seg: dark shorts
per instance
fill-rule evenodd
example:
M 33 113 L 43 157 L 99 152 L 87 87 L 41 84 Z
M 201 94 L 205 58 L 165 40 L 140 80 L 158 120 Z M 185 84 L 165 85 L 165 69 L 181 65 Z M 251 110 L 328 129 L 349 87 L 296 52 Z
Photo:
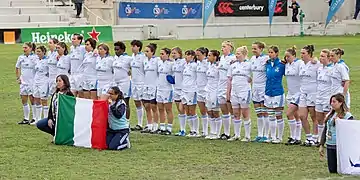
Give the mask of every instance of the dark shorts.
M 123 150 L 129 148 L 130 148 L 130 143 L 129 136 L 130 132 L 129 129 L 114 130 L 108 129 L 107 131 L 106 142 L 109 150 Z

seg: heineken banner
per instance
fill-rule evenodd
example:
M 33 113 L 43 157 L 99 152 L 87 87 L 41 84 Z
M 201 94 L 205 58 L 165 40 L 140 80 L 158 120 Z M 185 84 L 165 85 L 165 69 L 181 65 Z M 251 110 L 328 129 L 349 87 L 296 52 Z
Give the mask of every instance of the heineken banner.
M 21 29 L 21 38 L 22 42 L 48 43 L 46 42 L 48 42 L 50 38 L 55 38 L 62 42 L 69 43 L 71 42 L 72 34 L 77 33 L 84 35 L 84 39 L 90 38 L 90 37 L 94 39 L 99 42 L 106 42 L 113 41 L 112 31 L 112 27 L 110 26 L 83 26 L 81 27 L 67 27 L 45 28 L 27 28 Z

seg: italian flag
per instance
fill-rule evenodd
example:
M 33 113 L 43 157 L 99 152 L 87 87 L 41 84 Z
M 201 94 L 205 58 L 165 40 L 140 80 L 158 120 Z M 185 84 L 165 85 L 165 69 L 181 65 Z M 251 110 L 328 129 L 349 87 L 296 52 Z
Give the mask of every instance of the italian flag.
M 67 95 L 59 94 L 58 99 L 58 109 L 55 132 L 54 143 L 58 145 L 71 145 L 81 147 L 100 149 L 107 149 L 106 140 L 106 132 L 108 120 L 108 104 L 106 101 L 92 100 L 72 97 Z

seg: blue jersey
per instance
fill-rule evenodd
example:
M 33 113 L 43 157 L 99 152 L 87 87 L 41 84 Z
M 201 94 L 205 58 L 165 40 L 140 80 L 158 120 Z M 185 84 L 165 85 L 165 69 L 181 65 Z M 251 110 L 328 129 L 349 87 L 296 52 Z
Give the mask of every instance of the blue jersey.
M 282 63 L 279 58 L 275 58 L 277 59 L 271 59 L 266 62 L 266 78 L 267 76 L 265 91 L 265 95 L 272 97 L 277 96 L 284 94 L 284 89 L 282 83 L 282 79 L 285 74 L 285 64 Z
M 337 117 L 337 113 L 333 113 L 335 114 L 327 121 L 326 127 L 327 125 L 326 140 L 326 144 L 329 145 L 336 145 L 336 127 L 334 122 Z M 346 112 L 345 116 L 342 119 L 348 120 L 353 118 L 352 114 L 350 112 Z
M 124 101 L 123 100 L 119 100 L 116 104 L 116 102 L 112 102 L 109 106 L 108 116 L 108 120 L 109 128 L 113 130 L 117 130 L 126 129 L 129 127 L 129 122 L 126 118 L 126 105 Z

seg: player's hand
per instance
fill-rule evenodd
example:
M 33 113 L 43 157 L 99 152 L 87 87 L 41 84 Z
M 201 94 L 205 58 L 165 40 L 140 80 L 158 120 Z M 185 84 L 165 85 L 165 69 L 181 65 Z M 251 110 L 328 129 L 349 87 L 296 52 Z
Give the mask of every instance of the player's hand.
M 319 150 L 320 160 L 324 160 L 325 157 L 324 152 L 324 146 L 321 145 L 319 148 Z
M 20 78 L 16 78 L 18 79 L 16 80 L 18 84 L 21 84 L 21 79 Z
M 52 129 L 54 125 L 53 121 L 50 119 L 48 121 L 48 125 L 50 129 Z
M 318 62 L 318 58 L 316 57 L 314 57 L 311 62 L 313 64 L 317 64 Z

